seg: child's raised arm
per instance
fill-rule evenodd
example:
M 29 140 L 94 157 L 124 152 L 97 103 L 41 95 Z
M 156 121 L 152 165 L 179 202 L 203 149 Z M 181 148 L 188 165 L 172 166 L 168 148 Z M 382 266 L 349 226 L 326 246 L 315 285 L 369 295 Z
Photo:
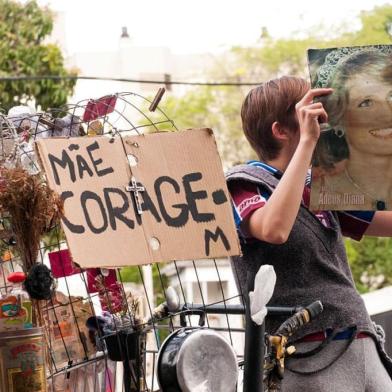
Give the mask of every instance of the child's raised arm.
M 296 111 L 299 127 L 295 134 L 284 131 L 278 122 L 273 123 L 272 128 L 273 134 L 278 136 L 283 145 L 281 150 L 279 159 L 284 165 L 284 173 L 278 185 L 264 206 L 255 211 L 250 217 L 242 223 L 246 231 L 254 238 L 271 243 L 278 244 L 286 242 L 295 221 L 301 201 L 307 173 L 310 166 L 312 155 L 320 133 L 320 123 L 327 122 L 327 115 L 321 103 L 313 103 L 313 99 L 318 96 L 330 94 L 332 89 L 325 88 L 321 89 L 310 89 L 296 106 Z

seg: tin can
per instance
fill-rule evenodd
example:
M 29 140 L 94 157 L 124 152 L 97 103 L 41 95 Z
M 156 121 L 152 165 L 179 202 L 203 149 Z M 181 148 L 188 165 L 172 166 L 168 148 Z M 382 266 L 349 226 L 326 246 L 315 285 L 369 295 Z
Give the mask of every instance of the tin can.
M 0 383 L 2 392 L 47 392 L 47 388 L 45 364 L 45 345 L 43 328 L 33 328 L 31 329 L 0 333 L 0 372 L 1 376 Z

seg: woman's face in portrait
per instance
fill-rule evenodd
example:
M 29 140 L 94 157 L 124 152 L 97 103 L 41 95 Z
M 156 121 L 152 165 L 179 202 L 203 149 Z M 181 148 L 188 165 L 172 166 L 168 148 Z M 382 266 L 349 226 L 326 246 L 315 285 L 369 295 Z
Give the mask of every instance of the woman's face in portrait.
M 362 152 L 377 155 L 392 155 L 392 84 L 383 80 L 378 76 L 363 72 L 352 77 L 347 81 L 346 86 L 349 95 L 349 99 L 344 116 L 344 125 L 345 133 L 350 149 L 355 149 Z

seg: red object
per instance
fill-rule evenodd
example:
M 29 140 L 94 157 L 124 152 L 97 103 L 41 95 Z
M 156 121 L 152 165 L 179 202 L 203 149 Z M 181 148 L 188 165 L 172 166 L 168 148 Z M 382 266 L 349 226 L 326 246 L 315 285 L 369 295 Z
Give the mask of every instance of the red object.
M 109 287 L 105 288 L 104 290 L 99 292 L 99 297 L 101 305 L 103 311 L 107 311 L 111 313 L 115 313 L 119 312 L 123 310 L 123 293 L 120 284 L 117 282 Z
M 116 273 L 114 269 L 108 269 L 108 276 L 102 276 L 100 268 L 86 268 L 87 277 L 88 293 L 95 293 L 101 291 L 100 282 L 99 278 L 101 278 L 101 285 L 102 283 L 106 289 L 117 283 Z
M 320 332 L 313 333 L 305 336 L 296 342 L 311 342 L 322 341 L 326 340 L 326 335 L 324 332 L 320 331 Z M 369 335 L 363 332 L 359 332 L 355 337 L 355 339 L 367 338 Z
M 8 275 L 7 280 L 12 283 L 19 283 L 24 282 L 26 278 L 26 274 L 23 272 L 13 272 Z
M 117 280 L 116 271 L 112 269 L 107 269 L 108 273 L 107 277 L 101 274 L 101 269 L 97 268 L 86 268 L 87 278 L 88 293 L 98 293 L 101 305 L 103 311 L 107 311 L 113 313 L 118 312 L 122 310 L 123 294 L 120 283 Z
M 80 268 L 76 267 L 72 260 L 68 249 L 58 251 L 49 253 L 49 259 L 52 273 L 53 277 L 58 278 L 74 275 L 82 272 Z
M 83 121 L 87 122 L 95 120 L 100 117 L 106 116 L 108 114 L 113 112 L 116 104 L 117 96 L 115 95 L 109 95 L 100 98 L 96 100 L 89 100 L 86 106 L 85 111 L 83 115 Z

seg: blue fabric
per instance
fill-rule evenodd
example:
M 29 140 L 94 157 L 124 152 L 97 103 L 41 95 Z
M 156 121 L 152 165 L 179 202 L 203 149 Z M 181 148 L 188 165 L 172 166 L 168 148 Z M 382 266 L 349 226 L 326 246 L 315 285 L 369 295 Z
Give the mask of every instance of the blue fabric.
M 240 227 L 242 220 L 236 209 L 234 205 L 232 205 L 232 207 L 235 223 L 237 230 L 241 229 L 240 228 Z
M 333 340 L 347 340 L 351 338 L 353 333 L 355 329 L 353 328 L 348 328 L 336 334 Z M 326 332 L 327 336 L 330 336 L 333 332 L 333 330 L 329 329 Z
M 353 217 L 360 220 L 370 223 L 374 217 L 375 211 L 342 211 L 342 213 Z
M 339 213 L 343 213 L 365 222 L 370 223 L 374 217 L 375 211 L 339 211 Z M 283 173 L 278 170 L 270 165 L 266 164 L 266 163 L 255 160 L 251 160 L 246 163 L 252 166 L 260 167 L 265 169 L 271 173 L 276 177 L 280 179 Z M 310 187 L 311 183 L 311 171 L 309 170 L 305 183 L 306 186 Z M 269 195 L 267 194 L 266 199 Z
M 251 166 L 259 167 L 263 168 L 274 175 L 276 178 L 280 179 L 283 174 L 282 172 L 270 165 L 266 164 L 266 163 L 255 160 L 251 160 L 246 163 Z

